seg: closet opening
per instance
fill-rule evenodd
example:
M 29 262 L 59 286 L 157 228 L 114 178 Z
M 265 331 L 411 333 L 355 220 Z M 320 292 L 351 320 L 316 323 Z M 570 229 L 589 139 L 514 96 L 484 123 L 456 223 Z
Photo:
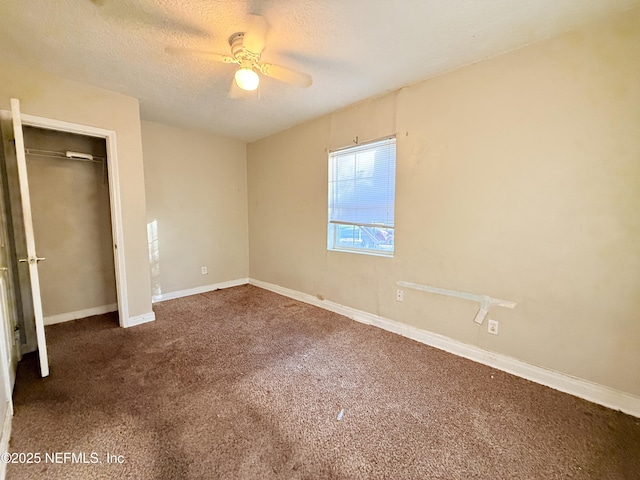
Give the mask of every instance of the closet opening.
M 44 323 L 48 325 L 106 313 L 112 314 L 114 325 L 118 324 L 118 303 L 111 216 L 107 148 L 106 139 L 102 138 L 23 125 L 23 131 L 34 233 L 39 255 L 47 259 L 39 263 L 39 274 Z M 22 312 L 19 319 L 22 353 L 34 352 L 37 347 L 32 298 L 28 268 L 22 263 L 18 268 L 18 287 Z M 17 259 L 26 257 L 26 245 L 22 215 L 12 214 L 15 251 Z M 20 194 L 9 179 L 12 210 L 19 213 Z

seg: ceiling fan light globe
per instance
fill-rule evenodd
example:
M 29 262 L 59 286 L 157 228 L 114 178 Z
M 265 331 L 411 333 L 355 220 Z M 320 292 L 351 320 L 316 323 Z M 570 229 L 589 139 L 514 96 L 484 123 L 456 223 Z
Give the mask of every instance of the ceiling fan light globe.
M 237 86 L 244 90 L 251 91 L 256 90 L 259 84 L 259 76 L 253 69 L 249 68 L 241 68 L 236 71 L 235 75 L 235 79 Z

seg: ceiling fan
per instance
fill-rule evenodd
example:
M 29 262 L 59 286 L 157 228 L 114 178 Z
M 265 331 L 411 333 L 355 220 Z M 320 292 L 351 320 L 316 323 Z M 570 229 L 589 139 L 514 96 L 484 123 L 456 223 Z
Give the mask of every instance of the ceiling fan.
M 231 64 L 235 64 L 239 66 L 235 73 L 229 93 L 229 97 L 234 98 L 240 97 L 244 91 L 253 91 L 257 89 L 260 81 L 260 74 L 271 77 L 289 84 L 304 88 L 309 87 L 312 83 L 312 79 L 309 75 L 280 66 L 268 63 L 260 62 L 261 55 L 265 47 L 265 40 L 267 29 L 267 23 L 261 15 L 250 15 L 249 27 L 247 31 L 234 33 L 229 37 L 230 55 L 195 49 L 168 47 L 164 48 L 167 53 L 182 55 L 205 55 L 215 61 Z

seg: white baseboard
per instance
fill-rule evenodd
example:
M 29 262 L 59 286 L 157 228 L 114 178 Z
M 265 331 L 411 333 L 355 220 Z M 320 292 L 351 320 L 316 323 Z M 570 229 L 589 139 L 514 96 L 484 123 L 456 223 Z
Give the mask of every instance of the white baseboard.
M 152 302 L 155 303 L 175 299 L 187 296 L 203 293 L 220 289 L 228 288 L 243 285 L 249 283 L 249 278 L 242 278 L 233 280 L 202 286 L 189 289 L 152 296 Z
M 199 287 L 157 295 L 152 297 L 152 302 L 155 303 L 164 301 L 207 292 L 219 289 L 228 288 L 246 284 L 250 281 L 247 277 L 218 283 Z M 146 314 L 134 317 L 130 317 L 127 321 L 123 322 L 122 326 L 126 328 L 150 322 L 155 321 L 155 312 L 150 312 Z
M 636 417 L 640 417 L 640 398 L 633 395 L 582 379 L 521 361 L 511 357 L 489 351 L 437 334 L 426 331 L 379 316 L 345 306 L 326 300 L 320 300 L 314 296 L 255 279 L 249 279 L 250 284 L 345 316 L 359 322 L 375 326 L 468 359 L 549 387 Z
M 118 310 L 118 305 L 115 303 L 101 306 L 56 315 L 44 317 L 44 325 L 51 325 L 96 315 L 104 314 Z
M 11 431 L 12 415 L 13 417 L 12 407 L 11 403 L 7 401 L 7 406 L 4 417 L 2 427 L 2 431 L 0 439 L 0 455 L 8 452 L 9 448 L 9 443 Z M 0 480 L 5 480 L 6 475 L 7 462 L 0 462 Z
M 132 317 L 130 317 L 122 322 L 121 327 L 127 328 L 155 321 L 155 312 L 148 312 L 148 313 Z

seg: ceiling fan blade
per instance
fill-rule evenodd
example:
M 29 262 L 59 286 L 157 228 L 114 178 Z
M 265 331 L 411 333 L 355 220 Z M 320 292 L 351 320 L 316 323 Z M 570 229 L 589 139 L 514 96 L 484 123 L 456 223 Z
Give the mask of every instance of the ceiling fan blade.
M 166 47 L 165 50 L 166 53 L 174 55 L 187 56 L 205 56 L 215 61 L 226 63 L 235 63 L 235 59 L 229 55 L 225 55 L 214 52 L 203 50 L 186 48 L 174 47 Z
M 265 18 L 259 15 L 250 15 L 249 18 L 248 28 L 244 36 L 243 45 L 246 49 L 253 53 L 259 54 L 264 50 L 265 44 L 265 39 L 268 27 Z
M 284 67 L 267 63 L 259 64 L 260 71 L 265 75 L 290 84 L 305 88 L 312 85 L 312 77 L 306 74 L 294 71 Z

